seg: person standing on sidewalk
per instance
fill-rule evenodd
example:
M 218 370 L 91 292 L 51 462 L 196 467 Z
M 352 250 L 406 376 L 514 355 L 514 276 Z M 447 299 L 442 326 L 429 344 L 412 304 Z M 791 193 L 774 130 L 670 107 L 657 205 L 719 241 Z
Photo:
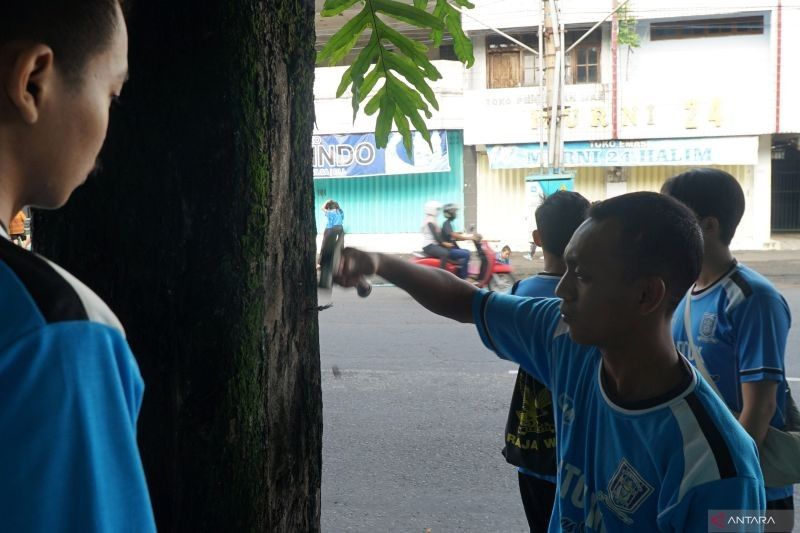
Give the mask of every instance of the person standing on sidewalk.
M 119 320 L 96 294 L 59 266 L 10 242 L 8 232 L 10 219 L 26 205 L 49 209 L 61 208 L 92 171 L 106 136 L 111 105 L 119 95 L 128 76 L 128 38 L 121 4 L 116 0 L 29 0 L 0 2 L 0 289 L 3 305 L 0 311 L 0 531 L 27 532 L 73 531 L 78 532 L 155 532 L 155 523 L 136 439 L 136 424 L 145 386 Z
M 787 382 L 785 378 L 785 350 L 791 321 L 790 310 L 784 298 L 766 278 L 736 260 L 730 249 L 730 244 L 745 210 L 745 200 L 741 186 L 732 175 L 711 167 L 689 170 L 664 182 L 662 192 L 684 203 L 696 214 L 704 236 L 704 252 L 702 269 L 697 280 L 681 301 L 673 318 L 673 336 L 680 350 L 689 357 L 691 350 L 684 322 L 688 312 L 692 339 L 706 368 L 729 409 L 737 414 L 739 421 L 760 448 L 770 425 L 782 430 L 785 423 Z M 766 487 L 767 509 L 793 510 L 793 486 Z
M 505 445 L 503 453 L 509 463 L 518 467 L 518 478 L 521 498 L 531 533 L 546 532 L 555 499 L 557 466 L 556 453 L 556 436 L 553 398 L 547 387 L 520 367 L 512 396 L 505 432 Z M 584 221 L 590 204 L 581 194 L 569 191 L 557 191 L 545 199 L 535 212 L 537 228 L 532 235 L 534 241 L 543 251 L 544 271 L 514 284 L 511 293 L 520 296 L 554 298 L 557 285 L 567 269 L 563 255 L 567 244 L 575 231 Z
M 556 400 L 555 421 L 558 444 L 557 494 L 548 531 L 584 531 L 588 532 L 653 531 L 708 532 L 710 510 L 745 509 L 760 512 L 765 508 L 763 481 L 754 442 L 691 364 L 677 351 L 671 333 L 671 319 L 678 302 L 699 274 L 702 262 L 702 236 L 693 212 L 677 201 L 659 193 L 641 192 L 621 195 L 591 206 L 587 219 L 573 235 L 564 253 L 567 269 L 555 291 L 559 299 L 525 298 L 481 290 L 443 270 L 424 267 L 395 257 L 346 248 L 334 280 L 344 287 L 354 287 L 366 276 L 376 274 L 404 290 L 429 311 L 460 322 L 474 323 L 484 344 L 500 357 L 517 363 L 549 389 Z

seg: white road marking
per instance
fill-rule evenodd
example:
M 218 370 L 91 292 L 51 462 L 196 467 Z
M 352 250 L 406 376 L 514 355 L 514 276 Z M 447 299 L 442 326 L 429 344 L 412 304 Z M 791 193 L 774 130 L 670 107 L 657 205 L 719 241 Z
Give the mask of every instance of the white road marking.
M 800 382 L 800 378 L 796 377 L 786 377 L 787 381 L 794 382 Z
M 509 370 L 508 373 L 511 374 L 518 374 L 518 370 Z

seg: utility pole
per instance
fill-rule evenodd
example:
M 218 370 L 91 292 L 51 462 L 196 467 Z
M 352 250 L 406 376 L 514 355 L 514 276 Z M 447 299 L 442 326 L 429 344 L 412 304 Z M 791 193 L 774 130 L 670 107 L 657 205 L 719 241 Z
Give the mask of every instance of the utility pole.
M 545 63 L 545 99 L 543 116 L 547 116 L 547 167 L 550 172 L 557 171 L 561 168 L 561 146 L 562 142 L 561 121 L 561 100 L 563 72 L 563 50 L 564 42 L 559 19 L 558 0 L 543 0 L 542 12 L 543 16 L 542 26 L 544 30 L 544 50 L 543 59 Z

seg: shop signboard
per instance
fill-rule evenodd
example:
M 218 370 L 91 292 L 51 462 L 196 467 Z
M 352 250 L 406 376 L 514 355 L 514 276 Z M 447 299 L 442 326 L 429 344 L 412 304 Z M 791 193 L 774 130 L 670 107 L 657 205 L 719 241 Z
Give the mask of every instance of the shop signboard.
M 756 165 L 758 160 L 758 137 L 745 137 L 678 139 L 650 140 L 620 140 L 565 143 L 562 161 L 564 167 L 662 166 L 710 165 L 714 164 L 729 165 Z M 539 144 L 520 144 L 516 145 L 487 145 L 490 169 L 539 168 L 542 151 Z
M 335 135 L 314 135 L 312 139 L 313 161 L 313 174 L 315 179 L 426 173 L 449 172 L 450 168 L 447 137 L 447 132 L 443 130 L 431 130 L 432 150 L 419 132 L 413 132 L 413 149 L 411 155 L 406 151 L 401 135 L 396 132 L 390 133 L 387 148 L 377 148 L 374 133 Z

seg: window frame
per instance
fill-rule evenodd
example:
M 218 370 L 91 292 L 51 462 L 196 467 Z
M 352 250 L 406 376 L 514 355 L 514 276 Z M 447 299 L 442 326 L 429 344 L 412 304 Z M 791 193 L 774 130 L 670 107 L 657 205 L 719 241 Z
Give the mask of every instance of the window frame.
M 536 56 L 518 45 L 499 35 L 488 34 L 485 41 L 486 51 L 486 59 L 487 63 L 486 68 L 486 83 L 487 89 L 493 89 L 523 87 L 535 87 L 539 85 L 537 82 L 539 74 L 536 65 Z M 497 87 L 491 85 L 494 79 L 492 75 L 492 55 L 499 54 L 514 53 L 515 51 L 518 55 L 518 59 L 519 75 L 518 84 L 507 87 Z M 534 49 L 538 49 L 538 33 L 534 32 L 526 32 L 524 33 L 510 33 L 511 36 Z M 525 84 L 525 56 L 533 57 L 534 61 L 533 75 L 533 83 L 529 84 Z M 493 46 L 498 46 L 498 48 L 493 48 Z
M 723 37 L 745 35 L 763 35 L 765 30 L 764 14 L 749 16 L 700 19 L 685 19 L 661 22 L 651 22 L 650 27 L 650 41 L 658 41 L 715 37 Z M 672 34 L 666 34 L 667 30 L 672 30 Z M 745 25 L 744 29 L 739 25 Z

